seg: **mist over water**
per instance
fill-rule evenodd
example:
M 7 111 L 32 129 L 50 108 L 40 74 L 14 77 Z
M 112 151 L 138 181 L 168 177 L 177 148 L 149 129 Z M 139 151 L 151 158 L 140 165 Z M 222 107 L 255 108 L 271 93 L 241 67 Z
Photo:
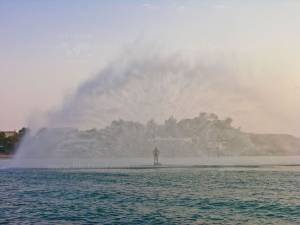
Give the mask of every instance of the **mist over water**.
M 13 166 L 54 167 L 73 167 L 121 165 L 135 164 L 139 162 L 148 163 L 143 158 L 151 159 L 154 146 L 160 146 L 162 153 L 162 157 L 171 158 L 221 156 L 260 155 L 273 153 L 268 149 L 260 152 L 260 146 L 256 146 L 257 138 L 241 132 L 234 126 L 225 122 L 227 116 L 235 116 L 262 104 L 258 94 L 251 89 L 247 89 L 245 85 L 245 76 L 239 76 L 239 68 L 225 60 L 215 60 L 200 58 L 189 60 L 178 54 L 168 55 L 152 51 L 144 52 L 129 50 L 124 53 L 95 76 L 84 82 L 80 85 L 73 95 L 67 97 L 60 109 L 50 112 L 45 118 L 46 124 L 41 124 L 34 138 L 29 136 L 25 139 L 13 161 Z M 300 142 L 289 137 L 289 146 L 280 153 L 298 154 L 293 148 Z M 166 121 L 171 115 L 179 132 L 165 131 L 168 126 Z M 198 121 L 202 131 L 184 131 L 192 126 L 193 121 Z M 199 113 L 204 111 L 215 112 L 224 119 L 219 120 L 215 114 L 201 118 Z M 149 136 L 149 121 L 153 121 L 157 128 L 153 134 Z M 186 121 L 178 121 L 186 118 L 195 119 L 190 123 Z M 257 108 L 258 112 L 264 114 L 263 109 Z
M 199 114 L 200 111 L 204 111 L 208 109 L 212 109 L 211 105 L 219 105 L 228 104 L 230 98 L 240 99 L 244 96 L 238 96 L 238 86 L 235 71 L 224 64 L 202 60 L 192 62 L 184 59 L 179 55 L 174 55 L 164 56 L 158 53 L 137 53 L 133 50 L 125 53 L 118 59 L 113 62 L 94 77 L 80 85 L 75 94 L 67 98 L 61 109 L 52 113 L 49 117 L 49 125 L 53 127 L 75 127 L 81 129 L 100 128 L 110 124 L 112 120 L 120 119 L 143 122 L 153 119 L 160 122 L 172 115 L 178 118 L 191 117 Z M 218 96 L 225 96 L 221 99 L 227 101 L 227 103 L 216 102 Z

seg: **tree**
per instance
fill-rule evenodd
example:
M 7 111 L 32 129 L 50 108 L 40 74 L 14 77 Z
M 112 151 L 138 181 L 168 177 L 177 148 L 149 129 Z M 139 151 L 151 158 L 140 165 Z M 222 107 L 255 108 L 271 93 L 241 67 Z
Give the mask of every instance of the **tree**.
M 11 136 L 6 136 L 4 132 L 0 132 L 0 151 L 3 153 L 10 153 L 14 152 L 20 143 L 23 137 L 29 132 L 28 128 L 24 128 L 23 126 L 23 128 L 18 131 L 18 132 Z
M 156 122 L 152 119 L 148 121 L 146 125 L 146 135 L 152 137 L 150 138 L 154 138 L 158 129 L 158 124 L 157 126 Z
M 4 132 L 0 132 L 0 152 L 4 152 L 5 150 L 5 138 L 6 140 Z
M 22 128 L 18 131 L 19 138 L 20 136 L 21 138 L 26 135 L 29 131 L 29 129 L 24 127 Z
M 4 141 L 5 137 L 5 133 L 4 132 L 0 132 L 0 143 L 2 143 Z
M 201 112 L 199 115 L 199 116 L 201 119 L 205 119 L 207 115 L 207 113 L 205 112 Z
M 214 120 L 218 120 L 218 116 L 214 113 L 210 113 L 208 119 L 214 121 Z
M 229 117 L 225 119 L 224 122 L 227 127 L 231 127 L 231 125 L 233 120 Z
M 178 136 L 176 135 L 177 133 L 177 122 L 176 120 L 173 116 L 171 117 L 167 120 L 165 122 L 165 127 L 168 137 L 169 135 L 173 137 Z

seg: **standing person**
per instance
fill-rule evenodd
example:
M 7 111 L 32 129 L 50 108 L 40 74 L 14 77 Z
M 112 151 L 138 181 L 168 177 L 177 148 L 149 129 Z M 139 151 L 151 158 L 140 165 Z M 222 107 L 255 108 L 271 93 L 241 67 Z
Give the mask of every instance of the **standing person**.
M 157 147 L 155 147 L 155 149 L 153 151 L 154 161 L 154 165 L 158 165 L 159 163 L 158 164 L 159 151 Z

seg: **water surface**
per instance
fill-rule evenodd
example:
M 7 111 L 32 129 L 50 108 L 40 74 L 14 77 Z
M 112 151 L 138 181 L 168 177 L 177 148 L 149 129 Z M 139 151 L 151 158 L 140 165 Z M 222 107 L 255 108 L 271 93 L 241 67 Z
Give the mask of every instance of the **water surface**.
M 140 170 L 136 169 L 124 170 L 72 169 L 10 169 L 0 170 L 0 224 L 118 224 L 300 224 L 300 167 L 224 168 L 146 169 Z

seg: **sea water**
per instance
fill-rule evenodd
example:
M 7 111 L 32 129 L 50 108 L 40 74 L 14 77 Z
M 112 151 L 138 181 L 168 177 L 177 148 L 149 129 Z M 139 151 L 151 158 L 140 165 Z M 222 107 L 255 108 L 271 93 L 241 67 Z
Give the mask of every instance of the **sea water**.
M 119 170 L 115 169 L 8 169 L 0 170 L 0 224 L 300 224 L 300 168 L 295 166 L 243 167 L 197 168 L 123 169 Z

